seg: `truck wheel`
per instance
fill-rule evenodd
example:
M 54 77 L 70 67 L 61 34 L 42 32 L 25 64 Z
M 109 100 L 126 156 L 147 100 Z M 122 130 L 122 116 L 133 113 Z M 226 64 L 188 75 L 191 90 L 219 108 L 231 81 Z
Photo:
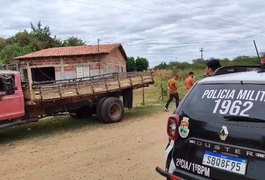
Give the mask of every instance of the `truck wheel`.
M 101 108 L 101 120 L 104 122 L 109 123 L 113 123 L 118 122 L 122 120 L 124 116 L 124 107 L 122 102 L 119 98 L 113 97 L 109 97 L 102 103 Z
M 104 97 L 102 98 L 101 98 L 97 104 L 96 111 L 96 112 L 98 119 L 102 120 L 102 112 L 101 114 L 102 110 L 102 105 L 104 101 L 108 98 L 110 97 Z

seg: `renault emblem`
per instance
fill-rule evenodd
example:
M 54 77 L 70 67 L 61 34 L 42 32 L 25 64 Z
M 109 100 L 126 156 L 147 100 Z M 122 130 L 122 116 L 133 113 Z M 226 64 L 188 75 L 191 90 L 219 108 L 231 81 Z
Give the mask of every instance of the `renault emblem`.
M 225 141 L 229 133 L 227 127 L 226 126 L 222 126 L 222 128 L 219 134 L 220 139 L 223 141 Z

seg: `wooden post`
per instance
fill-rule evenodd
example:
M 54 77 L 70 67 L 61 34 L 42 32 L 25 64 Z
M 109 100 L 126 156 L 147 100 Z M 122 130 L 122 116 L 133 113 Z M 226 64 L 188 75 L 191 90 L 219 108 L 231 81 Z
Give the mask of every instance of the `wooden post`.
M 129 77 L 131 88 L 133 85 L 131 76 Z
M 154 72 L 151 71 L 151 75 L 150 73 L 152 81 L 154 82 Z
M 80 95 L 79 90 L 79 86 L 77 85 L 79 85 L 77 81 L 78 80 L 75 80 L 75 84 L 76 92 L 77 95 Z
M 40 87 L 40 94 L 41 100 L 43 100 L 42 87 L 41 85 Z
M 32 102 L 35 98 L 35 97 L 32 86 L 33 82 L 32 80 L 32 76 L 31 69 L 29 65 L 29 62 L 27 62 L 27 71 L 28 81 L 30 93 L 30 99 Z
M 106 91 L 109 91 L 108 86 L 108 84 L 106 80 L 104 78 L 104 80 Z
M 121 86 L 120 77 L 118 77 L 118 86 L 120 90 L 121 88 Z
M 164 100 L 163 95 L 163 89 L 162 76 L 160 71 L 160 77 L 161 85 L 160 83 L 161 89 L 161 94 L 162 102 Z
M 61 89 L 60 84 L 57 85 L 59 96 L 62 97 L 62 93 Z
M 143 105 L 145 105 L 145 99 L 144 86 L 143 78 L 142 74 L 140 74 L 142 86 L 142 93 L 143 101 Z

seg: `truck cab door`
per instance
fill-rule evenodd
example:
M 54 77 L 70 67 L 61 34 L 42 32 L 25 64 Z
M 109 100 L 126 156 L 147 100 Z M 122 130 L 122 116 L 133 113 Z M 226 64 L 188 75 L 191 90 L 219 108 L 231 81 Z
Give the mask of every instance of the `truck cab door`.
M 20 83 L 18 78 L 17 77 L 16 79 L 14 75 L 9 75 L 5 76 L 1 75 L 0 78 L 0 121 L 7 120 L 11 120 L 19 118 L 23 116 L 24 116 L 24 98 L 21 87 L 22 86 L 16 87 L 16 83 Z

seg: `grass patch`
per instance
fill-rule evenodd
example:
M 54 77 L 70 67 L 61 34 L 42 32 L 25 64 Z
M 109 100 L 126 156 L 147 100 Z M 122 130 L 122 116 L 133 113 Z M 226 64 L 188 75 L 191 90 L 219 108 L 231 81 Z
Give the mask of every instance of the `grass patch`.
M 68 116 L 62 116 L 60 117 L 49 117 L 38 122 L 16 127 L 1 130 L 0 133 L 0 144 L 4 144 L 9 143 L 13 141 L 17 141 L 22 140 L 34 138 L 46 137 L 50 136 L 54 134 L 63 133 L 76 130 L 82 128 L 94 127 L 102 124 L 95 117 L 91 117 L 86 119 L 78 119 L 72 118 Z
M 133 108 L 130 110 L 126 110 L 125 113 L 125 117 L 128 118 L 136 118 L 149 115 L 160 111 L 162 112 L 163 111 L 164 103 L 160 102 L 158 102 L 154 104 L 147 104 L 139 106 L 137 106 Z
M 144 100 L 145 104 L 149 105 L 151 104 L 155 104 L 159 101 L 160 93 L 159 89 L 156 86 L 152 85 L 148 86 L 150 87 L 145 87 L 144 90 Z M 143 90 L 144 89 L 140 88 L 133 91 L 133 106 L 136 107 L 140 105 L 143 105 Z

